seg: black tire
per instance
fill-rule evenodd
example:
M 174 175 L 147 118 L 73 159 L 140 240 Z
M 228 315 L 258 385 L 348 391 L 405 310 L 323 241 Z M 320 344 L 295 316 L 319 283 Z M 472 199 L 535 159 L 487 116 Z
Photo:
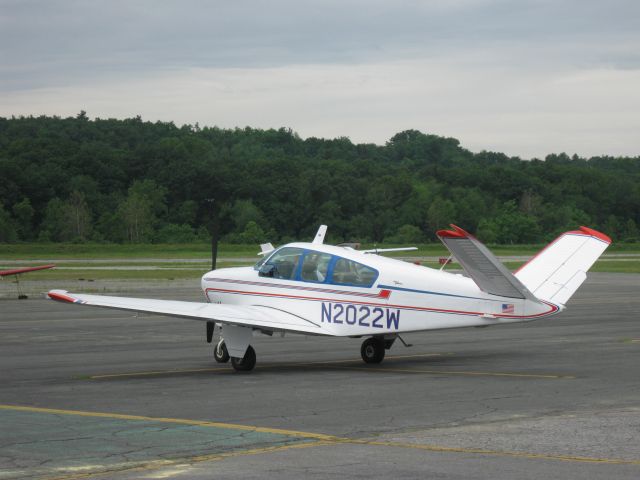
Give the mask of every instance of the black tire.
M 375 337 L 371 337 L 366 340 L 362 343 L 361 350 L 361 356 L 365 363 L 376 364 L 380 363 L 383 361 L 385 354 L 385 344 L 384 340 Z
M 214 347 L 214 359 L 219 363 L 224 363 L 228 362 L 230 358 L 225 342 L 221 339 Z
M 231 363 L 233 367 L 236 371 L 251 371 L 255 367 L 256 361 L 256 355 L 255 351 L 252 346 L 248 346 L 247 350 L 243 358 L 231 357 Z

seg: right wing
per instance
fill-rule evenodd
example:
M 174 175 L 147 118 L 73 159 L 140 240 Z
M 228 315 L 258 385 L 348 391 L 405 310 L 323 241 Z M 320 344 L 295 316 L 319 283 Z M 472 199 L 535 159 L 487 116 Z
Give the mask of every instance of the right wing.
M 283 331 L 297 333 L 324 335 L 333 335 L 319 324 L 283 310 L 265 306 L 246 306 L 223 304 L 137 298 L 80 294 L 70 293 L 63 290 L 51 290 L 47 295 L 53 300 L 75 304 L 101 307 L 171 316 L 203 321 L 213 321 L 224 324 L 248 327 L 271 331 Z

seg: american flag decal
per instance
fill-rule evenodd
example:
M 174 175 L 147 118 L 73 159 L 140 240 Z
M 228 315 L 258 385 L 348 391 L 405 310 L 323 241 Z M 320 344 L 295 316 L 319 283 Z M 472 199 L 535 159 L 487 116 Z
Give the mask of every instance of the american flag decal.
M 514 312 L 514 304 L 502 304 L 502 313 L 505 314 L 513 314 Z

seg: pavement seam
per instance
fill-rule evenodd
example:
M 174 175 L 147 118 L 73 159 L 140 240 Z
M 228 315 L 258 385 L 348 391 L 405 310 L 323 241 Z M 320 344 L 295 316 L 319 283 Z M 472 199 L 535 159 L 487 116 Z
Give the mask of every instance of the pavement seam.
M 216 422 L 157 417 L 58 409 L 0 404 L 0 410 L 17 411 L 100 418 L 110 418 L 126 420 L 145 421 L 230 429 L 276 434 L 303 439 L 315 440 L 309 442 L 299 441 L 291 444 L 201 455 L 172 460 L 157 460 L 122 468 L 53 477 L 50 480 L 70 480 L 101 476 L 116 472 L 143 471 L 155 470 L 180 464 L 198 463 L 208 461 L 217 461 L 239 456 L 269 453 L 287 450 L 344 444 L 412 449 L 441 453 L 456 453 L 571 462 L 625 465 L 640 465 L 640 460 L 632 460 L 565 455 L 542 454 L 527 452 L 505 451 L 475 448 L 452 447 L 404 442 L 358 439 L 301 431 Z
M 325 368 L 360 371 L 379 372 L 406 373 L 441 375 L 506 377 L 517 378 L 548 379 L 576 379 L 574 375 L 560 374 L 526 373 L 506 372 L 475 371 L 423 369 L 419 368 L 403 368 L 341 365 L 341 364 L 360 363 L 360 359 L 355 360 L 342 360 L 296 363 L 282 363 L 271 365 L 261 365 L 255 368 L 262 370 L 297 367 Z M 102 374 L 82 377 L 91 380 L 99 380 L 117 378 L 152 376 L 209 372 L 218 372 L 222 371 L 232 373 L 229 369 L 223 367 L 213 368 L 192 369 L 184 370 L 162 370 L 142 372 L 135 372 L 116 374 Z M 391 356 L 388 360 L 447 356 L 454 355 L 453 353 L 430 353 L 426 354 Z
M 303 438 L 310 438 L 318 440 L 327 440 L 332 441 L 338 439 L 338 437 L 324 434 L 291 430 L 218 422 L 171 418 L 108 413 L 35 407 L 0 404 L 0 410 L 22 411 L 26 412 L 43 413 L 101 418 L 109 418 L 125 420 L 146 421 L 152 422 L 167 423 L 238 430 L 275 434 Z
M 292 444 L 241 450 L 220 453 L 201 455 L 170 460 L 155 460 L 137 465 L 127 466 L 120 468 L 105 469 L 104 471 L 98 471 L 51 477 L 47 477 L 47 480 L 72 480 L 104 476 L 116 473 L 144 472 L 156 470 L 167 467 L 211 461 L 220 461 L 229 458 L 241 456 L 256 455 L 294 449 L 299 449 L 327 445 L 332 445 L 338 442 L 324 441 L 302 442 Z

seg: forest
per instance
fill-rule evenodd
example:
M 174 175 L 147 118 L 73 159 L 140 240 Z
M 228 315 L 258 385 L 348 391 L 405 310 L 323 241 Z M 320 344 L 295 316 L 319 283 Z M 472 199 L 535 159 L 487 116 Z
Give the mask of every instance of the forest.
M 544 159 L 524 160 L 497 152 L 474 153 L 462 147 L 458 140 L 410 130 L 395 134 L 385 145 L 355 144 L 345 137 L 333 139 L 301 138 L 291 129 L 218 128 L 145 121 L 141 118 L 91 120 L 84 111 L 73 117 L 0 117 L 0 243 L 37 242 L 174 243 L 208 241 L 213 233 L 227 243 L 284 242 L 295 239 L 311 239 L 319 224 L 329 224 L 329 242 L 348 241 L 400 243 L 422 243 L 436 240 L 435 231 L 454 223 L 477 235 L 483 242 L 500 244 L 545 242 L 559 233 L 583 225 L 601 230 L 620 242 L 638 242 L 640 215 L 640 157 L 582 157 L 549 153 Z

